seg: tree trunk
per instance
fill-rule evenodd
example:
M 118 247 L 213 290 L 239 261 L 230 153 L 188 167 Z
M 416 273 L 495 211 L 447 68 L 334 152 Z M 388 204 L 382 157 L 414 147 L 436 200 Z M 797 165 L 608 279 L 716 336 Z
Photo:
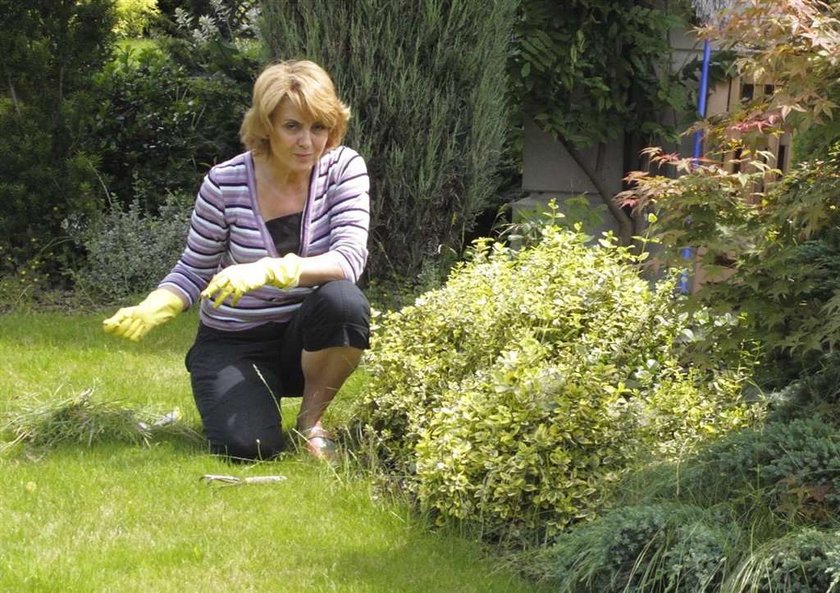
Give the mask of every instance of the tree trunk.
M 11 78 L 7 78 L 8 85 L 11 99 L 18 117 L 22 116 L 21 115 L 20 105 L 17 96 L 15 88 Z
M 588 178 L 597 191 L 600 197 L 607 207 L 614 220 L 616 221 L 619 230 L 618 235 L 622 245 L 630 245 L 632 241 L 633 231 L 633 225 L 631 219 L 618 204 L 614 201 L 613 196 L 609 193 L 599 177 L 596 173 L 588 164 L 576 148 L 563 138 L 560 138 L 560 142 L 572 158 Z

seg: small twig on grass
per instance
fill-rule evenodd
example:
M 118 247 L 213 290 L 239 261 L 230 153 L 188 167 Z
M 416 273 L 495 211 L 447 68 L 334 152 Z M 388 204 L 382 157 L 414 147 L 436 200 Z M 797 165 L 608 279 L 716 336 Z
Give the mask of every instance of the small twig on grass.
M 266 484 L 280 483 L 287 479 L 284 475 L 277 475 L 252 476 L 241 478 L 234 476 L 227 475 L 205 474 L 200 479 L 208 484 L 219 483 L 224 486 L 243 485 Z

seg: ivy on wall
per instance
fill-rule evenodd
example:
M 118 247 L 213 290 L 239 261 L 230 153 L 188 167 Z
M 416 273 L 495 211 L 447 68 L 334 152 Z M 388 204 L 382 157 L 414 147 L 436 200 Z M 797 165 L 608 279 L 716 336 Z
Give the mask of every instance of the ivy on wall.
M 522 0 L 515 28 L 516 46 L 509 64 L 514 99 L 522 108 L 522 114 L 561 142 L 589 176 L 619 224 L 625 240 L 632 232 L 630 218 L 612 202 L 612 198 L 601 186 L 594 171 L 589 171 L 577 149 L 625 138 L 625 171 L 640 167 L 639 151 L 659 138 L 674 138 L 675 128 L 664 124 L 663 115 L 673 110 L 679 113 L 691 112 L 688 92 L 681 73 L 672 71 L 669 35 L 673 28 L 686 25 L 687 6 L 682 3 L 639 2 L 631 0 L 572 0 L 561 3 L 550 0 Z

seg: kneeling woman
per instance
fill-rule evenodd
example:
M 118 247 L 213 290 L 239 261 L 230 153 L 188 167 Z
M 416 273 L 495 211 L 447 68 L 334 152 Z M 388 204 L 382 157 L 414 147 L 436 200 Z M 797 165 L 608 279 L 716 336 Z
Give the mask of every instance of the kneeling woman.
M 369 340 L 369 304 L 356 284 L 366 264 L 369 220 L 369 182 L 364 158 L 341 144 L 351 112 L 337 97 L 331 78 L 316 64 L 304 60 L 274 64 L 263 71 L 254 85 L 252 105 L 245 116 L 239 133 L 247 151 L 211 169 L 201 185 L 192 215 L 186 248 L 174 268 L 140 305 L 124 308 L 103 323 L 106 332 L 137 341 L 152 328 L 168 320 L 200 300 L 200 324 L 195 342 L 186 357 L 194 395 L 211 450 L 237 459 L 270 458 L 282 449 L 280 396 L 303 396 L 296 426 L 312 456 L 331 459 L 335 448 L 320 421 L 332 398 L 356 366 Z

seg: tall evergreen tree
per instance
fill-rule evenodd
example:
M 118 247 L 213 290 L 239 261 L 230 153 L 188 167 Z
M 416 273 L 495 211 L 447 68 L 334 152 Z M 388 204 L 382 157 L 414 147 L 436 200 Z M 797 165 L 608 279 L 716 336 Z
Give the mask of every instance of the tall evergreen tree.
M 506 63 L 516 4 L 516 0 L 418 0 L 410 3 L 397 0 L 337 0 L 329 3 L 316 0 L 263 0 L 264 37 L 274 59 L 307 58 L 320 63 L 332 74 L 339 91 L 354 112 L 346 142 L 366 157 L 372 180 L 372 212 L 371 271 L 374 275 L 396 270 L 414 274 L 443 250 L 459 251 L 478 214 L 492 203 L 497 186 L 497 173 L 508 124 Z

